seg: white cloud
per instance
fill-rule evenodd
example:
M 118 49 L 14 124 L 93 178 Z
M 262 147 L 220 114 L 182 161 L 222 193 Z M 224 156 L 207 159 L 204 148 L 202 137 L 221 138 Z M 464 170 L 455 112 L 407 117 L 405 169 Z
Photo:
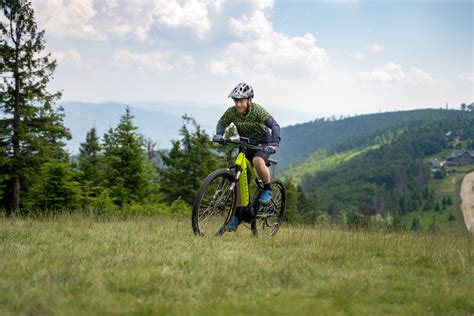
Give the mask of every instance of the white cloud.
M 317 46 L 315 37 L 309 33 L 302 36 L 291 37 L 275 31 L 264 10 L 270 8 L 274 3 L 269 3 L 255 7 L 255 11 L 250 14 L 243 14 L 238 18 L 230 17 L 229 22 L 229 29 L 237 40 L 229 44 L 224 50 L 219 57 L 214 58 L 207 64 L 209 72 L 216 74 L 241 73 L 247 71 L 255 71 L 263 74 L 283 71 L 289 73 L 293 72 L 304 73 L 315 73 L 323 66 L 327 64 L 328 59 L 325 51 Z
M 366 58 L 366 55 L 363 53 L 359 51 L 356 51 L 356 52 L 349 54 L 352 58 L 357 60 L 361 60 Z
M 468 73 L 470 72 L 466 72 L 458 74 L 457 78 L 463 81 L 470 83 L 474 83 L 474 72 Z
M 196 0 L 191 0 L 181 4 L 176 1 L 161 1 L 156 5 L 153 13 L 159 23 L 172 28 L 185 27 L 189 28 L 194 31 L 199 38 L 203 38 L 209 31 L 211 27 L 211 23 L 208 16 L 208 6 L 211 4 L 204 2 L 200 2 Z M 220 3 L 215 1 L 214 5 L 219 7 Z
M 127 49 L 122 49 L 114 52 L 112 59 L 113 63 L 117 66 L 138 68 L 142 70 L 154 72 L 164 72 L 179 71 L 190 72 L 194 67 L 194 60 L 192 56 L 172 51 L 155 51 L 143 53 L 137 53 L 131 52 Z
M 417 67 L 413 67 L 407 72 L 403 69 L 401 65 L 390 62 L 383 66 L 384 67 L 377 68 L 370 72 L 362 74 L 362 78 L 369 82 L 380 83 L 384 84 L 403 83 L 411 84 L 422 83 L 426 83 L 432 81 L 432 75 Z
M 97 31 L 92 22 L 97 13 L 93 6 L 93 0 L 72 0 L 68 1 L 58 0 L 33 0 L 33 4 L 35 11 L 35 17 L 40 28 L 46 29 L 48 34 L 58 38 L 62 38 L 67 36 L 84 39 L 103 39 L 102 35 Z
M 57 38 L 64 38 L 68 37 L 92 40 L 106 40 L 112 38 L 131 38 L 141 41 L 146 41 L 150 39 L 150 33 L 154 25 L 173 29 L 180 28 L 185 28 L 200 38 L 204 38 L 211 28 L 210 11 L 218 12 L 223 4 L 221 0 L 200 1 L 196 0 L 159 0 L 147 1 L 125 0 L 120 1 L 114 0 L 97 1 L 91 0 L 32 0 L 38 25 L 46 30 L 48 35 Z
M 223 75 L 228 74 L 231 72 L 233 72 L 230 68 L 229 64 L 223 61 L 220 61 L 213 59 L 212 60 L 208 62 L 207 67 L 210 72 L 211 73 L 217 75 Z
M 384 45 L 377 43 L 373 43 L 371 44 L 366 46 L 365 49 L 370 52 L 373 53 L 378 53 L 384 51 Z
M 432 75 L 426 72 L 421 69 L 416 67 L 412 67 L 409 72 L 408 75 L 408 76 L 412 81 L 417 82 L 428 82 L 432 80 Z
M 82 60 L 81 56 L 77 50 L 75 49 L 70 49 L 66 50 L 59 50 L 51 52 L 52 57 L 56 60 L 59 66 L 63 64 L 70 64 L 77 65 L 81 64 Z

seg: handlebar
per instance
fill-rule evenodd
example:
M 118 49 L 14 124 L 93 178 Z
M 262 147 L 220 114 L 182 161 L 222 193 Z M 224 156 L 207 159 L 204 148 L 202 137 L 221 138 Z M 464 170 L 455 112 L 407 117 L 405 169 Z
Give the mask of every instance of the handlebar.
M 222 142 L 217 142 L 224 145 L 227 144 L 233 144 L 240 145 L 240 146 L 252 149 L 263 150 L 265 150 L 265 146 L 259 145 L 253 145 L 249 143 L 249 138 L 244 137 L 240 137 L 240 141 L 225 140 Z

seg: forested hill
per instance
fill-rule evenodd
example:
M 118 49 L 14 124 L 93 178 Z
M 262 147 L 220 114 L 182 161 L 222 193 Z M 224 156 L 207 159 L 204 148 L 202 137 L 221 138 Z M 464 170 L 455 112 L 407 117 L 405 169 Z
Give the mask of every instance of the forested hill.
M 437 121 L 442 121 L 451 119 L 459 115 L 472 115 L 472 113 L 454 110 L 432 109 L 380 113 L 350 117 L 337 120 L 317 119 L 310 122 L 289 126 L 282 129 L 282 143 L 276 158 L 280 161 L 279 170 L 283 170 L 304 160 L 310 154 L 319 149 L 327 148 L 334 152 L 368 146 L 377 143 L 381 137 L 390 137 L 395 133 L 402 128 L 409 128 L 422 126 Z
M 389 217 L 401 217 L 415 211 L 436 211 L 443 198 L 428 186 L 428 182 L 432 177 L 431 170 L 426 160 L 429 157 L 451 149 L 455 146 L 460 149 L 472 149 L 474 137 L 474 116 L 472 112 L 457 111 L 455 117 L 441 119 L 409 128 L 404 128 L 387 140 L 380 141 L 375 145 L 355 150 L 342 151 L 335 155 L 327 155 L 325 163 L 321 163 L 311 172 L 299 174 L 299 190 L 303 192 L 295 203 L 297 212 L 304 217 L 306 222 L 327 220 L 328 214 L 330 220 L 351 225 L 368 225 L 371 220 L 384 220 L 390 222 Z M 446 131 L 452 131 L 461 137 L 462 143 L 451 142 L 446 136 Z M 292 179 L 292 172 L 296 168 L 290 168 L 286 173 L 287 179 Z M 444 177 L 446 170 L 443 166 L 440 172 L 440 177 Z

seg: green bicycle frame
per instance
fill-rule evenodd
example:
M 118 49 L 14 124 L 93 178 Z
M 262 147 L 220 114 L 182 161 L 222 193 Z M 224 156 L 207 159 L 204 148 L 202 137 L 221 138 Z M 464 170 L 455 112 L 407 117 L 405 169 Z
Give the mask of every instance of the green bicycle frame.
M 247 170 L 250 170 L 252 176 L 256 179 L 258 178 L 254 169 L 250 161 L 248 160 L 243 152 L 238 154 L 235 162 L 236 166 L 239 166 L 241 170 L 237 173 L 236 177 L 239 182 L 241 202 L 241 206 L 244 207 L 249 206 L 250 196 Z

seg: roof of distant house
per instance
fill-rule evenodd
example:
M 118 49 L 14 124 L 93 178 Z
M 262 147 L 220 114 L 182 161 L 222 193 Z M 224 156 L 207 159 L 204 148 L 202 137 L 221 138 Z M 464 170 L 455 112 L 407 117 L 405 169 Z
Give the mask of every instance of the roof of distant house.
M 452 154 L 446 158 L 452 158 L 459 157 L 466 153 L 466 152 L 472 157 L 474 157 L 474 150 L 454 150 Z

